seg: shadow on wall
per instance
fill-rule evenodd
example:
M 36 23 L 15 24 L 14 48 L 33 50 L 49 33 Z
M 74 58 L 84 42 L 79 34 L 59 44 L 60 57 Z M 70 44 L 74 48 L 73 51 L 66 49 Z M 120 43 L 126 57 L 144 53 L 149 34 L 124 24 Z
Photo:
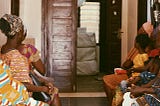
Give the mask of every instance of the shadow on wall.
M 7 38 L 0 30 L 0 47 L 4 44 L 6 43 Z

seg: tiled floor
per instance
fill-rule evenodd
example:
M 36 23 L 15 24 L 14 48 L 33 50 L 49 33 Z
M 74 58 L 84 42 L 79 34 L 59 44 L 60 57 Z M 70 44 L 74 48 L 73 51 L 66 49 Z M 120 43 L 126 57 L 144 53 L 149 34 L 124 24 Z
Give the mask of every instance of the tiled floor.
M 61 100 L 62 104 L 62 106 L 107 106 L 107 100 L 106 95 L 103 88 L 103 84 L 102 80 L 103 74 L 97 74 L 99 75 L 85 76 L 77 76 L 77 92 L 73 93 L 60 93 Z

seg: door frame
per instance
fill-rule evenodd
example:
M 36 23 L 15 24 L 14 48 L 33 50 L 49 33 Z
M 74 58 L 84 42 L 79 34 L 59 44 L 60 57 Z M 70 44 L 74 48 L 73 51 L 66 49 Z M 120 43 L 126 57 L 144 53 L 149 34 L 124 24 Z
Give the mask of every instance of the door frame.
M 122 35 L 122 41 L 121 45 L 122 43 L 121 56 L 121 65 L 124 62 L 130 49 L 134 46 L 134 39 L 137 33 L 137 28 L 138 12 L 137 14 L 138 10 L 138 1 L 140 0 L 122 0 L 122 21 L 121 19 L 122 23 L 121 30 L 123 32 Z
M 11 14 L 18 16 L 19 16 L 20 1 L 18 0 L 11 0 Z

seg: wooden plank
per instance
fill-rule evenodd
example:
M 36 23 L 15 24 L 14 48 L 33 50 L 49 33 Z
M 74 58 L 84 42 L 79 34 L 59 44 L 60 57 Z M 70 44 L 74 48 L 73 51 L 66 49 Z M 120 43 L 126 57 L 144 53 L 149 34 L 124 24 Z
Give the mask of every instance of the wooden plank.
M 53 42 L 54 48 L 53 49 L 53 53 L 62 52 L 71 52 L 71 44 L 72 46 L 71 42 L 67 42 L 63 41 L 64 42 L 60 41 L 60 43 L 58 40 L 57 42 Z
M 54 0 L 54 2 L 64 2 L 71 1 L 73 0 Z
M 57 18 L 54 18 L 52 21 L 53 24 L 66 25 L 71 25 L 72 24 L 72 20 L 70 19 Z
M 53 42 L 60 41 L 58 42 L 62 41 L 66 41 L 64 42 L 69 41 L 71 42 L 72 40 L 72 38 L 67 36 L 62 36 L 54 35 L 53 38 L 52 42 L 53 40 Z
M 72 55 L 71 52 L 64 52 L 66 53 L 62 52 L 56 52 L 58 53 L 53 53 L 52 56 L 53 59 L 58 60 L 71 60 L 72 59 Z
M 71 60 L 53 60 L 53 69 L 51 70 L 63 70 L 68 71 L 66 70 L 71 70 Z M 60 76 L 62 75 L 64 74 L 60 74 Z M 69 71 L 69 73 L 70 73 L 70 72 Z
M 62 25 L 56 24 L 52 24 L 52 33 L 53 35 L 57 35 L 62 36 L 60 35 L 67 36 L 71 36 L 72 34 L 72 26 L 68 25 Z
M 55 1 L 53 4 L 53 6 L 72 6 L 72 3 L 69 1 L 61 2 L 63 1 L 57 0 L 59 1 Z
M 70 17 L 72 12 L 72 11 L 71 7 L 65 6 L 55 6 L 57 7 L 53 7 L 53 17 Z

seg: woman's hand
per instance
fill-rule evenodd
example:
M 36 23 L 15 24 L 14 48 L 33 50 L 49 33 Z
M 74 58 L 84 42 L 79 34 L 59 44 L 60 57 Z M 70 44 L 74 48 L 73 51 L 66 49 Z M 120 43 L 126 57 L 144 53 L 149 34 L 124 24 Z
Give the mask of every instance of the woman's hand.
M 143 88 L 138 86 L 132 85 L 131 90 L 130 88 L 131 96 L 132 97 L 137 97 L 143 94 Z
M 50 95 L 51 95 L 54 90 L 54 87 L 53 87 L 49 85 L 46 85 L 42 86 L 36 86 L 35 89 L 36 89 L 35 92 L 45 92 Z M 33 90 L 32 92 L 34 92 Z
M 134 68 L 131 68 L 127 70 L 127 75 L 130 77 L 134 71 Z
M 52 93 L 54 90 L 54 85 L 50 82 L 46 83 L 45 82 L 45 86 L 48 88 L 48 92 L 46 93 L 51 94 L 52 94 Z

